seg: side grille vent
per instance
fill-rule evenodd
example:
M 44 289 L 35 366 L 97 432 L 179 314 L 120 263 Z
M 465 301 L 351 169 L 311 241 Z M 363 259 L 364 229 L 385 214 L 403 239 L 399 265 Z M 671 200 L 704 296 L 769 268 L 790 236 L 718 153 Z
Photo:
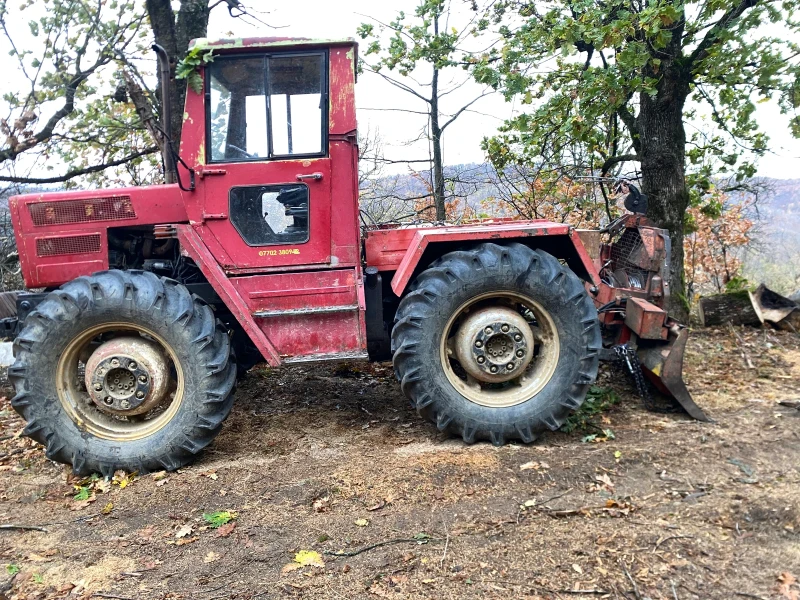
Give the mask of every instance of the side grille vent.
M 99 253 L 101 250 L 101 238 L 100 234 L 90 234 L 86 235 L 63 237 L 41 238 L 36 239 L 36 252 L 38 257 L 43 257 L 78 254 Z
M 30 215 L 35 226 L 44 226 L 62 224 L 102 221 L 121 220 L 136 218 L 136 214 L 129 196 L 113 196 L 109 197 L 80 200 L 38 202 L 28 204 Z

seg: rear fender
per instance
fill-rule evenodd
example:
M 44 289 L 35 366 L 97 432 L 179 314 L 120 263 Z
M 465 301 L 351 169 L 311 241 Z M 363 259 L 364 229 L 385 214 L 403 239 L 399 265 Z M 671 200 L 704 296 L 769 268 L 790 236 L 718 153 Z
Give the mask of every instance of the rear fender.
M 593 262 L 576 231 L 570 225 L 547 222 L 510 222 L 498 226 L 486 225 L 433 228 L 417 230 L 408 247 L 391 281 L 392 290 L 398 297 L 402 296 L 410 281 L 420 272 L 435 260 L 448 252 L 486 242 L 501 244 L 511 242 L 522 243 L 534 249 L 540 249 L 562 260 L 582 279 L 596 286 L 600 284 L 600 279 Z

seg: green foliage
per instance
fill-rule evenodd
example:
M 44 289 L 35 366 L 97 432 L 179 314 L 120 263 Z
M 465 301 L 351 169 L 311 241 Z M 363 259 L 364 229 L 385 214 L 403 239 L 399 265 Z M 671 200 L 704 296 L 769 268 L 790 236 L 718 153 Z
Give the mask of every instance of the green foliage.
M 237 518 L 237 513 L 232 511 L 217 511 L 212 513 L 204 513 L 202 516 L 205 521 L 208 522 L 211 527 L 215 529 L 224 525 Z
M 482 21 L 496 28 L 502 42 L 479 56 L 470 57 L 475 78 L 529 108 L 505 123 L 498 136 L 485 142 L 485 150 L 495 166 L 502 169 L 509 165 L 575 165 L 576 146 L 580 148 L 580 170 L 596 172 L 608 157 L 638 151 L 650 125 L 640 108 L 648 102 L 682 109 L 684 118 L 700 125 L 689 129 L 685 145 L 675 150 L 685 154 L 689 169 L 688 184 L 698 189 L 698 197 L 707 191 L 711 177 L 726 173 L 741 179 L 754 175 L 754 162 L 767 151 L 768 136 L 759 130 L 753 114 L 757 103 L 775 101 L 790 120 L 795 134 L 800 136 L 800 95 L 796 83 L 800 74 L 798 0 L 785 0 L 781 5 L 743 0 L 655 0 L 647 3 L 612 0 L 606 2 L 558 0 L 531 3 L 509 0 L 492 4 Z M 680 147 L 683 131 L 674 130 L 675 142 Z
M 6 571 L 8 575 L 12 576 L 18 574 L 21 570 L 19 566 L 15 564 L 7 564 L 6 567 Z
M 752 289 L 754 287 L 749 280 L 745 277 L 738 275 L 733 277 L 726 283 L 725 288 L 726 293 L 738 292 Z
M 361 24 L 356 32 L 361 39 L 370 41 L 363 56 L 381 55 L 375 69 L 386 67 L 391 70 L 397 70 L 402 76 L 408 76 L 416 67 L 419 62 L 426 62 L 439 70 L 457 64 L 456 48 L 458 43 L 465 36 L 466 32 L 460 32 L 454 28 L 450 30 L 440 30 L 439 20 L 446 12 L 448 3 L 444 0 L 422 0 L 411 17 L 400 11 L 395 19 L 388 24 L 388 30 L 392 33 L 387 42 L 382 43 L 373 24 Z
M 84 501 L 89 499 L 91 495 L 91 488 L 87 486 L 82 486 L 78 488 L 77 493 L 73 497 L 75 501 Z
M 214 61 L 213 51 L 197 47 L 191 49 L 187 54 L 184 59 L 180 61 L 176 69 L 176 79 L 185 79 L 190 89 L 199 94 L 202 90 L 203 81 L 199 73 L 199 68 Z
M 577 431 L 599 430 L 608 439 L 614 439 L 614 434 L 610 429 L 604 430 L 597 425 L 596 418 L 609 410 L 620 402 L 618 394 L 611 389 L 593 385 L 589 390 L 585 400 L 581 407 L 567 418 L 560 430 L 566 433 Z M 592 434 L 582 441 L 592 441 L 597 438 L 597 434 Z
M 0 20 L 4 26 L 0 39 L 9 49 L 10 62 L 6 67 L 17 71 L 9 81 L 0 111 L 7 118 L 0 120 L 0 177 L 23 176 L 35 165 L 34 179 L 57 177 L 69 172 L 111 162 L 145 150 L 154 145 L 131 104 L 113 100 L 114 87 L 120 82 L 121 68 L 139 74 L 129 57 L 145 54 L 148 46 L 144 4 L 136 0 L 90 3 L 67 0 L 24 0 L 21 4 L 0 2 Z M 158 163 L 145 164 L 140 156 L 138 162 L 104 180 L 96 173 L 84 183 L 124 183 L 135 180 Z M 38 10 L 25 11 L 35 4 Z M 18 161 L 23 155 L 29 159 Z

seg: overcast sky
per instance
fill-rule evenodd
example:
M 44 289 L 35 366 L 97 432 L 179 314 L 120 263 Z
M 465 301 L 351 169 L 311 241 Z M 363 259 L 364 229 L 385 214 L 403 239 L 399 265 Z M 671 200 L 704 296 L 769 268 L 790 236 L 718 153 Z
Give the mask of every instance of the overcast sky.
M 274 7 L 263 19 L 268 23 L 287 27 L 270 31 L 262 26 L 254 27 L 225 17 L 224 10 L 213 15 L 208 36 L 224 36 L 231 32 L 238 36 L 269 35 L 336 38 L 355 37 L 356 29 L 361 22 L 371 22 L 370 17 L 387 23 L 402 9 L 409 15 L 417 4 L 416 0 L 345 0 L 338 2 L 327 0 L 297 0 L 293 2 L 278 3 L 250 0 L 250 6 L 268 5 Z M 397 90 L 374 74 L 364 73 L 356 86 L 359 131 L 379 130 L 384 143 L 387 159 L 425 158 L 428 144 L 408 146 L 407 142 L 417 136 L 425 122 L 425 116 L 373 109 L 394 108 L 424 110 L 426 106 L 421 101 Z M 479 100 L 474 106 L 476 112 L 466 113 L 453 124 L 444 137 L 445 163 L 450 164 L 484 161 L 480 145 L 482 138 L 494 134 L 498 125 L 512 114 L 515 106 L 504 101 L 500 95 L 496 94 Z M 800 140 L 794 139 L 789 132 L 788 117 L 780 114 L 776 103 L 758 104 L 756 112 L 759 123 L 771 138 L 771 152 L 759 161 L 759 175 L 778 178 L 800 178 Z M 443 108 L 444 112 L 454 111 L 481 93 L 481 87 L 470 82 L 448 96 Z M 463 76 L 456 69 L 456 84 Z M 453 7 L 463 4 L 454 0 Z M 689 124 L 686 135 L 692 132 Z

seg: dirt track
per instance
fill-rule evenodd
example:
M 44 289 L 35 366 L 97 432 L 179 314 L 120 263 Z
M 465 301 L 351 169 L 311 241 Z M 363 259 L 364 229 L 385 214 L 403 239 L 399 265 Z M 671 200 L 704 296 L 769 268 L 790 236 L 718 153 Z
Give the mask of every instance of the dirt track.
M 112 597 L 137 599 L 366 598 L 564 598 L 665 599 L 798 598 L 800 588 L 791 581 L 800 572 L 800 411 L 778 405 L 777 400 L 800 400 L 800 336 L 739 329 L 734 332 L 699 332 L 691 339 L 686 378 L 696 398 L 717 422 L 703 425 L 679 415 L 645 412 L 620 374 L 605 368 L 598 385 L 616 387 L 624 401 L 596 419 L 598 427 L 612 430 L 616 438 L 598 443 L 581 441 L 592 430 L 550 434 L 534 445 L 470 446 L 445 438 L 408 408 L 388 365 L 342 364 L 279 370 L 256 369 L 241 383 L 233 414 L 219 438 L 196 465 L 174 474 L 136 478 L 125 487 L 84 482 L 91 501 L 75 501 L 76 485 L 64 467 L 50 462 L 32 442 L 14 437 L 0 441 L 0 524 L 43 525 L 48 532 L 0 530 L 0 563 L 14 565 L 0 572 L 0 588 L 10 598 Z M 17 435 L 23 426 L 4 399 L 0 409 L 0 438 Z M 201 515 L 220 510 L 236 511 L 235 524 L 211 529 Z M 292 561 L 299 550 L 320 552 L 325 567 L 299 565 Z M 399 538 L 413 540 L 382 545 L 353 556 L 331 556 Z

